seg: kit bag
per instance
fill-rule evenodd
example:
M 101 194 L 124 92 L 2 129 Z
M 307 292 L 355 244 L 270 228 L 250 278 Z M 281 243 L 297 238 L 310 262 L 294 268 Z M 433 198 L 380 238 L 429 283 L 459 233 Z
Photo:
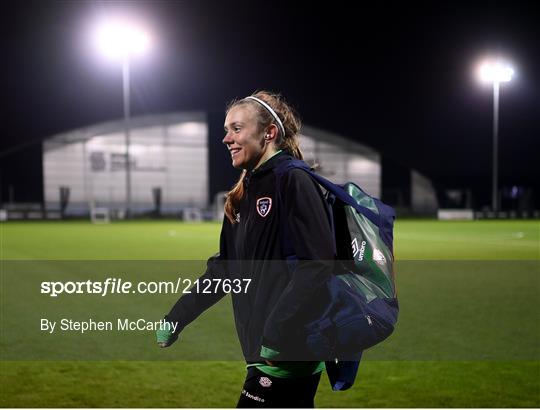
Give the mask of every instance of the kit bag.
M 393 226 L 396 214 L 392 208 L 366 193 L 355 183 L 349 182 L 342 185 L 335 184 L 314 172 L 304 161 L 294 159 L 281 162 L 274 169 L 279 194 L 281 177 L 291 169 L 303 169 L 325 190 L 325 198 L 334 239 L 336 264 L 334 273 L 327 284 L 329 298 L 320 316 L 305 325 L 306 348 L 313 357 L 324 358 L 331 385 L 334 390 L 345 390 L 353 385 L 363 351 L 385 340 L 394 331 L 399 311 L 395 284 L 393 248 Z M 281 236 L 283 257 L 287 260 L 292 270 L 297 259 L 288 235 L 286 218 L 281 218 Z

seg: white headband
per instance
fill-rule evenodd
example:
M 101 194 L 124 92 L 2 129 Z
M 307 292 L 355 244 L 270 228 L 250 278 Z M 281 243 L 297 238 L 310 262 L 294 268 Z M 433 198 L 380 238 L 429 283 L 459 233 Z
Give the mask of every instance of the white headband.
M 273 117 L 277 123 L 279 129 L 282 134 L 283 139 L 285 136 L 285 130 L 282 122 L 276 112 L 266 103 L 260 99 L 252 96 L 249 96 L 244 99 L 251 99 L 257 102 L 267 109 L 267 110 Z

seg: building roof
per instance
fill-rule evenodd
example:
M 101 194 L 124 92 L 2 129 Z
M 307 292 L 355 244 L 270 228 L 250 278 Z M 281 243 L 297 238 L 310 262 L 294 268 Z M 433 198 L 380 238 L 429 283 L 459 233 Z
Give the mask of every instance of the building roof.
M 45 140 L 46 142 L 63 143 L 72 143 L 86 141 L 93 137 L 106 135 L 125 131 L 125 126 L 124 119 L 117 119 L 71 130 L 53 135 Z M 306 125 L 302 125 L 301 134 L 314 139 L 318 142 L 323 142 L 341 147 L 346 147 L 347 151 L 351 153 L 361 155 L 373 159 L 379 160 L 379 153 L 372 148 L 366 145 L 346 138 L 331 132 Z M 136 116 L 130 117 L 130 128 L 133 129 L 177 124 L 184 122 L 207 122 L 207 116 L 205 112 L 174 112 Z

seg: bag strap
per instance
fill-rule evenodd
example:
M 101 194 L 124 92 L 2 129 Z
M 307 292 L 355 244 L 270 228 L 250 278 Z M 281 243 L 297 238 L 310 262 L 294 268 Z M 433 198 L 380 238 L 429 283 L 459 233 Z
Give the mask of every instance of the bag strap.
M 281 196 L 281 184 L 282 176 L 289 170 L 295 168 L 300 168 L 306 170 L 311 170 L 305 162 L 292 158 L 282 162 L 274 168 L 274 172 L 276 179 L 276 199 L 279 204 L 280 214 L 280 231 L 281 253 L 287 262 L 290 271 L 294 271 L 298 259 L 289 235 L 286 211 L 284 206 L 284 202 Z M 331 211 L 330 206 L 335 200 L 335 196 L 333 196 L 327 200 L 326 208 L 326 212 L 332 232 L 334 232 L 334 223 L 332 209 Z M 333 248 L 334 255 L 336 255 L 337 250 L 335 236 L 332 234 Z
M 297 159 L 291 159 L 293 160 L 284 161 L 277 165 L 274 171 L 276 173 L 278 182 L 283 174 L 290 169 L 296 168 L 304 170 L 323 187 L 341 201 L 352 207 L 358 212 L 363 215 L 376 226 L 380 227 L 380 216 L 368 208 L 358 204 L 354 198 L 341 187 L 314 172 L 305 162 Z M 279 182 L 278 183 L 278 189 L 279 187 Z

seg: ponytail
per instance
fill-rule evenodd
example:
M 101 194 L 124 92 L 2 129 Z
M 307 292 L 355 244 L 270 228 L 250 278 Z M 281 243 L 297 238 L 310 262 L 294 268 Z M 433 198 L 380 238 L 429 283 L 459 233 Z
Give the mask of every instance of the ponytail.
M 237 209 L 240 201 L 244 195 L 244 179 L 246 175 L 247 171 L 243 170 L 241 174 L 239 179 L 228 193 L 226 196 L 226 199 L 224 209 L 225 214 L 231 223 L 232 224 L 237 223 L 238 214 Z

